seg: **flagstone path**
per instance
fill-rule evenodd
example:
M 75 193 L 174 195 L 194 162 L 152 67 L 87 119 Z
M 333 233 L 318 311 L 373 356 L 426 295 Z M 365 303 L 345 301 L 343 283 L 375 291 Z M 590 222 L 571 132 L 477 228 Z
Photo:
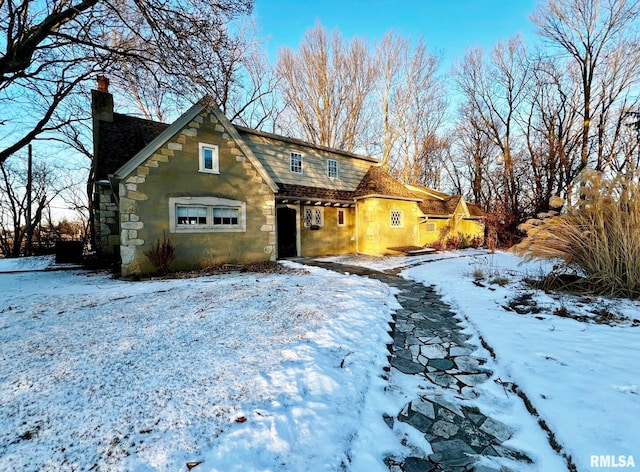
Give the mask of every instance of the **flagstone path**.
M 521 452 L 503 445 L 514 434 L 510 427 L 485 415 L 476 407 L 465 406 L 465 400 L 476 398 L 478 394 L 474 387 L 488 380 L 493 373 L 485 367 L 486 360 L 472 355 L 478 348 L 467 343 L 470 337 L 462 332 L 462 328 L 450 308 L 432 288 L 407 280 L 388 272 L 379 272 L 366 268 L 308 259 L 303 259 L 302 263 L 335 271 L 375 278 L 398 290 L 396 297 L 402 308 L 396 311 L 392 328 L 393 343 L 389 346 L 392 375 L 420 375 L 435 388 L 431 391 L 408 402 L 397 415 L 384 418 L 388 426 L 402 437 L 400 422 L 419 431 L 429 443 L 433 452 L 428 453 L 413 444 L 406 444 L 414 452 L 408 457 L 401 458 L 387 457 L 386 462 L 391 472 L 428 472 L 435 471 L 458 472 L 482 472 L 518 470 L 518 464 L 531 463 L 531 459 Z M 508 459 L 514 468 L 508 468 L 495 461 L 483 461 L 483 466 L 478 463 L 482 456 Z M 441 394 L 446 391 L 455 392 L 454 396 Z M 461 399 L 460 404 L 453 402 L 451 398 Z M 409 441 L 404 434 L 403 442 Z

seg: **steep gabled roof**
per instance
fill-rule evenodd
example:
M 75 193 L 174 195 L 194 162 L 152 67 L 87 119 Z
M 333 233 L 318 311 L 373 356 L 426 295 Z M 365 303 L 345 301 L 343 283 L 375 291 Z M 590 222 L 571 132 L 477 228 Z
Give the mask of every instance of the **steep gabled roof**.
M 419 203 L 419 207 L 424 214 L 428 216 L 445 216 L 449 217 L 454 214 L 459 205 L 461 205 L 463 212 L 466 206 L 466 214 L 468 211 L 468 218 L 473 219 L 478 219 L 484 216 L 484 212 L 477 205 L 465 202 L 461 195 L 454 196 L 448 196 L 443 200 L 432 198 L 426 199 Z
M 121 179 L 130 173 L 149 158 L 154 153 L 169 140 L 184 129 L 188 124 L 204 111 L 208 110 L 214 114 L 226 131 L 231 137 L 249 160 L 254 166 L 256 170 L 273 191 L 277 192 L 278 188 L 276 184 L 268 174 L 257 158 L 238 133 L 234 126 L 213 102 L 212 97 L 205 97 L 194 105 L 163 131 L 158 135 L 147 145 L 114 172 L 116 178 Z
M 419 207 L 424 214 L 428 216 L 430 215 L 437 216 L 449 216 L 454 213 L 462 197 L 458 195 L 456 196 L 449 196 L 443 200 L 431 198 L 423 200 L 419 205 Z
M 379 196 L 394 197 L 419 201 L 423 198 L 418 196 L 404 185 L 390 175 L 382 168 L 378 166 L 371 166 L 358 186 L 354 193 L 354 197 Z
M 145 161 L 172 137 L 178 133 L 189 123 L 203 111 L 206 107 L 202 101 L 195 104 L 175 121 L 167 127 L 149 143 L 117 169 L 113 174 L 120 179 L 132 172 L 136 168 Z
M 467 203 L 467 207 L 469 211 L 471 217 L 484 217 L 484 213 L 477 204 Z
M 443 200 L 451 196 L 447 194 L 428 187 L 406 184 L 405 186 L 410 190 L 415 193 L 422 196 L 422 198 L 434 198 L 438 200 Z
M 96 180 L 105 180 L 159 135 L 171 125 L 117 113 L 113 113 L 113 122 L 100 121 L 98 141 L 98 153 L 96 157 Z

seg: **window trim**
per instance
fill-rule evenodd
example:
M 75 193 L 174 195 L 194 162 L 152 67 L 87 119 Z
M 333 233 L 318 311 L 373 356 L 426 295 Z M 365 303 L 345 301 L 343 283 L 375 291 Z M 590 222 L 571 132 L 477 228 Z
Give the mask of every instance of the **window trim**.
M 338 160 L 334 159 L 327 159 L 327 177 L 330 179 L 338 179 L 339 177 L 339 167 Z M 335 175 L 331 175 L 331 163 L 335 164 Z
M 304 174 L 303 163 L 304 159 L 302 153 L 297 152 L 293 151 L 290 151 L 290 155 L 289 170 L 291 173 L 298 174 Z M 299 171 L 294 169 L 298 168 L 297 164 L 294 168 L 294 156 L 298 156 L 299 158 Z
M 169 223 L 170 233 L 229 233 L 246 232 L 246 202 L 216 197 L 171 197 L 169 200 Z M 207 211 L 207 220 L 206 224 L 184 225 L 177 223 L 177 207 L 189 207 L 187 206 L 200 207 L 205 207 Z M 213 208 L 229 208 L 238 210 L 238 225 L 213 225 Z
M 391 229 L 392 228 L 403 228 L 404 226 L 404 218 L 403 211 L 401 210 L 396 210 L 392 209 L 391 211 L 390 209 L 390 220 L 389 220 Z M 393 223 L 394 218 L 393 217 L 393 216 L 395 212 L 398 216 L 398 220 L 399 224 L 395 225 Z
M 219 167 L 219 149 L 217 145 L 199 142 L 199 172 L 205 173 L 216 174 L 220 174 Z M 212 168 L 208 170 L 205 166 L 205 162 L 204 155 L 205 150 L 210 150 L 213 152 L 212 161 Z

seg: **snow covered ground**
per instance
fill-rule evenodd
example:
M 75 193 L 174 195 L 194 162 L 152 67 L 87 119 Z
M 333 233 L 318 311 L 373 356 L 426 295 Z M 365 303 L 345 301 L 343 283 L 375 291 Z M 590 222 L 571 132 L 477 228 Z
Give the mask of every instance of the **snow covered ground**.
M 404 448 L 383 421 L 382 414 L 397 415 L 401 403 L 384 390 L 387 382 L 381 378 L 387 361 L 388 323 L 397 304 L 390 288 L 378 281 L 311 268 L 288 274 L 232 274 L 183 279 L 129 282 L 86 271 L 36 272 L 50 264 L 50 259 L 0 260 L 0 471 L 77 470 L 186 471 L 188 462 L 203 462 L 194 471 L 272 470 L 281 471 L 385 470 L 381 461 L 386 454 L 403 454 Z M 488 255 L 481 251 L 461 251 L 455 253 L 383 258 L 344 257 L 339 262 L 366 265 L 377 269 L 404 268 L 403 276 L 435 286 L 460 315 L 467 331 L 481 336 L 496 351 L 494 370 L 503 381 L 516 383 L 526 394 L 581 471 L 591 470 L 591 455 L 632 456 L 640 469 L 640 327 L 633 326 L 633 318 L 640 318 L 640 304 L 632 302 L 550 296 L 522 285 L 522 276 L 537 272 L 534 265 L 519 266 L 519 258 L 503 253 Z M 562 307 L 570 314 L 594 317 L 593 306 L 629 319 L 610 326 L 555 316 L 552 311 Z M 522 315 L 506 306 L 522 294 Z
M 308 269 L 308 273 L 219 275 L 190 279 L 129 282 L 81 271 L 0 273 L 0 471 L 117 470 L 187 470 L 186 463 L 205 461 L 197 470 L 286 470 L 297 471 L 338 470 L 354 455 L 364 455 L 353 441 L 363 427 L 390 436 L 389 447 L 394 448 L 393 438 L 382 418 L 381 402 L 374 400 L 384 390 L 383 368 L 387 363 L 388 323 L 397 302 L 384 284 L 354 276 L 344 276 L 318 269 Z M 26 262 L 32 268 L 44 268 L 48 263 Z
M 465 318 L 464 323 L 481 335 L 495 351 L 498 376 L 505 382 L 515 382 L 526 394 L 535 408 L 553 432 L 566 453 L 571 456 L 579 471 L 610 469 L 592 467 L 592 463 L 602 465 L 607 460 L 620 466 L 632 462 L 640 470 L 640 319 L 640 303 L 594 297 L 552 296 L 528 287 L 522 282 L 522 277 L 540 275 L 540 264 L 522 264 L 518 257 L 503 252 L 470 258 L 443 259 L 407 269 L 402 276 L 436 287 L 457 313 Z M 574 316 L 595 320 L 598 311 L 608 319 L 612 314 L 619 320 L 607 325 L 553 315 L 556 310 Z M 591 456 L 614 456 L 601 461 Z M 473 282 L 483 274 L 484 279 Z M 511 302 L 519 298 L 519 304 Z

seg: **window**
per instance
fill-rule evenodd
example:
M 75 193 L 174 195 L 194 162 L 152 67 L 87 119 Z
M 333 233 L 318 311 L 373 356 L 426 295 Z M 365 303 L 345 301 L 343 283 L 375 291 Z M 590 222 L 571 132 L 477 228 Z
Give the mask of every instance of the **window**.
M 391 227 L 395 227 L 398 228 L 403 226 L 403 224 L 402 211 L 396 210 L 391 210 L 390 215 L 390 223 Z
M 302 155 L 298 153 L 292 152 L 290 154 L 290 171 L 293 173 L 303 174 L 302 159 Z
M 199 143 L 199 171 L 203 172 L 219 174 L 219 165 L 218 146 L 203 143 Z
M 213 207 L 212 211 L 213 213 L 213 225 L 237 225 L 239 220 L 238 215 L 238 208 Z
M 208 207 L 184 205 L 176 205 L 177 227 L 185 225 L 196 225 L 207 228 L 218 227 L 237 227 L 239 222 L 239 212 L 238 208 L 219 207 Z
M 233 200 L 215 197 L 176 197 L 169 199 L 169 208 L 170 230 L 173 233 L 185 232 L 189 233 L 198 232 L 246 232 L 246 203 Z
M 328 159 L 327 162 L 327 176 L 330 178 L 338 178 L 338 160 Z
M 346 214 L 345 210 L 341 209 L 338 209 L 337 212 L 337 226 L 345 226 L 346 224 Z
M 426 231 L 429 232 L 435 232 L 436 230 L 436 223 L 432 222 L 427 222 L 426 225 Z
M 304 227 L 323 227 L 323 208 L 314 208 L 306 207 L 304 214 Z
M 207 208 L 199 206 L 176 206 L 177 222 L 178 225 L 206 225 Z

